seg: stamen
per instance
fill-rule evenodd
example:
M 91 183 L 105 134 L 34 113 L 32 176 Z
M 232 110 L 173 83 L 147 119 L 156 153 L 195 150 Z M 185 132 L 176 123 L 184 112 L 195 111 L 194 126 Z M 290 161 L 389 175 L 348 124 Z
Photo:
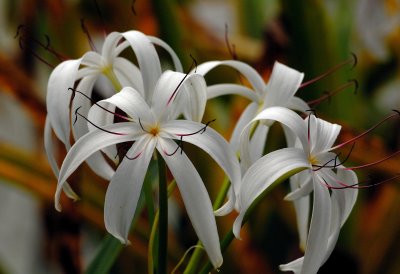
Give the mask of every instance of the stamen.
M 367 164 L 358 166 L 350 167 L 345 168 L 348 170 L 355 170 L 359 169 L 373 166 L 381 163 L 395 156 L 400 153 L 400 150 L 399 150 L 384 158 L 379 160 L 372 163 Z
M 305 82 L 300 85 L 300 89 L 310 85 L 328 76 L 337 70 L 346 65 L 350 63 L 354 63 L 353 64 L 351 68 L 352 69 L 356 66 L 357 62 L 358 62 L 357 57 L 354 53 L 351 53 L 352 58 L 349 59 L 341 63 L 334 66 L 327 71 L 321 75 L 315 78 Z
M 228 33 L 228 25 L 229 24 L 225 23 L 225 42 L 228 49 L 229 55 L 233 58 L 231 59 L 236 60 L 238 59 L 237 56 L 235 48 L 235 44 L 231 44 L 229 40 Z
M 324 164 L 322 165 L 313 165 L 313 167 L 317 167 L 312 171 L 317 171 L 322 169 L 323 168 L 336 168 L 342 165 L 346 162 L 347 162 L 355 146 L 355 144 L 354 142 L 350 150 L 344 160 L 338 163 L 337 162 L 341 153 L 340 153 L 334 157 L 336 158 L 330 160 Z M 328 165 L 333 161 L 334 161 L 334 165 Z
M 197 62 L 190 53 L 190 57 L 192 58 L 192 63 L 189 69 L 189 71 L 183 78 L 179 83 L 170 97 L 167 102 L 167 106 L 169 105 L 172 100 L 175 96 L 178 90 L 181 86 L 187 77 L 188 77 L 189 73 L 193 68 L 195 66 L 197 70 Z
M 217 120 L 215 119 L 208 121 L 205 125 L 204 127 L 197 131 L 193 133 L 185 134 L 176 134 L 176 135 L 181 137 L 190 136 L 200 133 L 201 134 L 203 134 L 206 130 L 210 123 L 214 122 L 215 121 Z
M 396 113 L 387 117 L 375 125 L 371 127 L 371 128 L 359 135 L 347 141 L 332 148 L 330 149 L 332 150 L 343 147 L 344 146 L 350 143 L 351 143 L 367 134 L 382 124 L 388 120 L 393 118 L 397 116 L 400 116 L 400 112 L 397 110 L 392 110 Z
M 78 93 L 80 94 L 89 100 L 95 105 L 107 112 L 114 115 L 115 116 L 122 119 L 126 121 L 132 121 L 132 119 L 123 115 L 117 113 L 109 110 L 99 104 L 87 95 L 84 93 L 75 89 L 70 87 L 70 88 L 67 89 L 70 90 L 74 93 L 73 94 L 72 101 L 74 98 L 76 93 Z
M 131 5 L 131 9 L 132 13 L 136 16 L 137 14 L 135 8 L 135 6 L 136 0 L 133 0 Z
M 80 21 L 81 23 L 81 28 L 84 33 L 87 37 L 90 47 L 92 50 L 97 52 L 97 50 L 94 43 L 88 30 L 85 25 L 84 19 L 82 17 Z
M 371 181 L 369 180 L 368 180 L 353 184 L 349 185 L 345 183 L 340 181 L 336 181 L 340 186 L 333 186 L 328 184 L 324 178 L 323 177 L 324 182 L 324 185 L 328 187 L 330 189 L 364 189 L 374 187 L 388 182 L 394 180 L 398 178 L 400 178 L 400 174 L 395 176 L 379 182 L 367 185 L 360 185 L 369 182 Z
M 99 6 L 97 2 L 97 0 L 94 0 L 94 5 L 95 3 L 96 10 L 101 21 L 103 29 L 104 37 L 105 39 L 107 31 L 106 30 L 106 25 L 104 21 L 104 18 L 102 14 Z
M 103 128 L 95 124 L 86 117 L 78 112 L 81 107 L 80 105 L 75 111 L 75 120 L 73 124 L 74 124 L 74 126 L 77 121 L 78 116 L 82 117 L 85 120 L 89 123 L 96 128 L 100 130 L 111 134 L 123 136 L 123 135 L 127 135 L 127 134 L 115 132 L 110 131 Z
M 138 118 L 138 121 L 141 128 L 144 132 L 151 134 L 151 133 L 144 128 L 141 122 L 140 118 Z
M 325 95 L 321 97 L 314 100 L 308 102 L 309 105 L 317 106 L 318 105 L 327 99 L 330 100 L 333 96 L 349 87 L 354 85 L 354 94 L 357 94 L 358 89 L 359 85 L 357 80 L 355 79 L 350 79 L 352 80 L 348 80 L 348 82 L 342 85 L 330 92 L 327 91 L 323 93 L 325 94 Z

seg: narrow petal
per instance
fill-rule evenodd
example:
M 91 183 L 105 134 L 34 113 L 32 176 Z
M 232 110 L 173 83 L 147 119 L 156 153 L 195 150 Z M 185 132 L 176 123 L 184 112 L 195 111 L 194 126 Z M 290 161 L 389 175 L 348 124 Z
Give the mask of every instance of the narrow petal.
M 309 105 L 302 99 L 298 97 L 294 96 L 290 98 L 286 107 L 295 111 L 299 111 L 304 113 L 305 112 L 310 109 L 311 109 Z
M 57 137 L 68 147 L 70 146 L 69 138 L 70 136 L 70 115 L 69 104 L 72 93 L 67 88 L 73 87 L 76 79 L 76 75 L 80 65 L 81 59 L 77 60 L 70 60 L 60 63 L 52 72 L 48 81 L 46 103 L 48 115 L 52 127 Z
M 174 70 L 178 72 L 183 72 L 182 64 L 181 63 L 178 57 L 173 49 L 166 43 L 162 40 L 156 37 L 152 36 L 147 36 L 152 43 L 161 47 L 167 51 L 170 55 L 172 59 L 175 68 Z
M 244 169 L 246 169 L 252 164 L 249 145 L 249 141 L 251 130 L 254 125 L 253 123 L 257 121 L 278 121 L 292 131 L 293 135 L 295 135 L 301 142 L 304 148 L 308 148 L 307 132 L 306 128 L 304 124 L 304 120 L 296 113 L 286 108 L 280 107 L 271 107 L 266 109 L 261 112 L 249 123 L 246 126 L 241 133 L 240 142 L 241 163 Z
M 225 95 L 239 95 L 249 99 L 250 100 L 254 102 L 260 102 L 259 95 L 249 88 L 248 87 L 236 84 L 214 84 L 216 85 L 212 85 L 208 86 L 207 91 L 207 98 L 209 99 L 213 99 L 213 98 Z
M 200 241 L 201 241 L 214 267 L 217 268 L 222 265 L 223 260 L 220 248 L 218 232 L 212 206 L 208 193 L 200 176 L 191 162 L 185 153 L 176 153 L 171 156 L 166 156 L 165 151 L 169 152 L 175 150 L 177 144 L 171 140 L 164 139 L 158 143 L 157 148 L 160 152 L 177 183 L 189 217 Z
M 138 67 L 126 59 L 121 57 L 117 57 L 114 62 L 113 67 L 115 73 L 123 88 L 129 86 L 133 88 L 138 91 L 144 98 L 145 91 L 143 85 L 142 75 Z
M 127 154 L 128 157 L 133 158 L 137 157 L 136 159 L 132 160 L 124 158 L 119 166 L 108 187 L 106 194 L 104 208 L 104 215 L 105 225 L 108 232 L 125 244 L 129 243 L 128 238 L 129 231 L 133 216 L 134 216 L 142 187 L 144 178 L 148 168 L 156 143 L 156 138 L 145 137 L 136 141 Z
M 251 162 L 252 163 L 261 158 L 264 153 L 264 150 L 266 142 L 269 129 L 269 126 L 265 126 L 264 124 L 259 124 L 254 132 L 254 133 L 250 141 L 249 152 L 250 152 Z
M 309 168 L 309 164 L 306 155 L 301 149 L 293 148 L 284 148 L 270 153 L 262 157 L 251 166 L 244 175 L 239 190 L 239 206 L 240 212 L 238 217 L 234 224 L 233 231 L 236 237 L 239 238 L 240 229 L 242 220 L 247 210 L 254 201 L 268 188 L 274 183 L 284 178 L 287 178 L 296 173 L 304 169 Z
M 265 107 L 278 106 L 287 106 L 288 103 L 300 86 L 304 76 L 304 74 L 297 71 L 278 62 L 275 62 L 269 82 L 264 91 Z
M 142 73 L 143 84 L 145 92 L 145 97 L 147 102 L 149 102 L 153 96 L 153 92 L 157 82 L 161 75 L 161 66 L 159 58 L 155 48 L 147 36 L 140 32 L 136 31 L 129 31 L 121 34 L 128 41 L 132 48 L 135 53 L 140 69 Z
M 204 76 L 211 70 L 219 66 L 226 66 L 231 67 L 235 69 L 245 76 L 252 86 L 256 92 L 256 93 L 261 94 L 264 89 L 265 84 L 264 81 L 257 71 L 247 64 L 239 61 L 233 60 L 228 60 L 224 61 L 214 61 L 206 62 L 201 64 L 197 67 L 196 72 Z
M 311 115 L 304 121 L 309 124 L 310 140 L 310 144 L 312 144 L 311 151 L 312 155 L 330 150 L 333 144 L 336 140 L 339 133 L 340 133 L 341 127 L 340 125 L 330 123 L 321 119 L 317 118 L 313 115 Z M 310 119 L 310 123 L 308 123 L 308 119 Z
M 328 239 L 330 234 L 331 214 L 331 198 L 329 194 L 329 191 L 326 186 L 321 183 L 321 179 L 317 176 L 313 178 L 314 190 L 314 198 L 312 215 L 306 249 L 301 273 L 308 274 L 316 273 L 324 261 L 326 252 L 328 245 Z
M 171 121 L 164 124 L 162 129 L 172 135 L 176 139 L 180 139 L 180 136 L 184 136 L 182 138 L 183 142 L 188 142 L 200 148 L 213 158 L 224 171 L 227 175 L 236 191 L 239 184 L 241 176 L 240 171 L 239 163 L 235 154 L 225 139 L 217 132 L 213 129 L 209 127 L 206 128 L 204 124 L 186 120 L 174 120 L 176 121 Z M 191 134 L 203 129 L 205 130 L 195 134 Z
M 105 147 L 118 143 L 135 140 L 142 132 L 141 128 L 137 125 L 132 123 L 120 123 L 104 127 L 103 129 L 108 131 L 99 130 L 90 132 L 79 139 L 70 150 L 64 160 L 60 171 L 57 189 L 55 195 L 55 208 L 60 211 L 61 207 L 59 202 L 61 191 L 67 179 L 76 169 L 84 161 L 95 152 L 100 150 Z M 108 133 L 111 132 L 117 132 L 125 135 L 119 135 Z
M 44 144 L 46 155 L 47 157 L 53 172 L 57 179 L 59 176 L 59 168 L 57 163 L 55 157 L 54 147 L 52 138 L 50 121 L 48 117 L 46 117 L 44 135 Z M 78 200 L 79 198 L 77 194 L 71 188 L 68 183 L 64 183 L 63 190 L 66 195 L 70 198 L 74 200 Z

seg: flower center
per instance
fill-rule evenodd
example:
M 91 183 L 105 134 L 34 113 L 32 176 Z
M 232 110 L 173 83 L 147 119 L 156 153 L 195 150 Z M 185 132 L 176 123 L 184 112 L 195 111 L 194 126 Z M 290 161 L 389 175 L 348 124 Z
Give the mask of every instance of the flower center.
M 309 155 L 308 159 L 310 163 L 312 166 L 317 165 L 319 161 L 318 160 L 315 156 L 311 155 Z
M 159 132 L 159 130 L 158 126 L 151 128 L 149 132 L 151 134 L 154 136 L 157 136 Z

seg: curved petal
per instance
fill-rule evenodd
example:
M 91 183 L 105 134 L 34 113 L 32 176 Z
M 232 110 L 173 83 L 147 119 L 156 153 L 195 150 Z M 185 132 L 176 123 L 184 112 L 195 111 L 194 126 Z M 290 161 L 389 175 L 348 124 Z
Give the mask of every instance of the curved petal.
M 104 207 L 104 216 L 105 226 L 108 232 L 125 244 L 129 243 L 128 238 L 129 231 L 133 216 L 134 216 L 141 191 L 145 175 L 147 171 L 156 143 L 156 139 L 149 136 L 137 140 L 129 150 L 127 156 L 131 158 L 138 157 L 133 160 L 126 158 L 123 159 L 111 181 L 107 189 Z
M 204 113 L 206 105 L 207 99 L 206 89 L 207 89 L 206 83 L 203 77 L 189 77 L 183 85 L 184 89 L 180 92 L 186 94 L 186 100 L 183 104 L 184 108 L 183 112 L 185 116 L 185 118 L 193 121 L 200 122 L 203 118 Z
M 134 89 L 130 87 L 124 87 L 121 91 L 107 99 L 100 101 L 90 109 L 88 117 L 90 121 L 94 122 L 95 124 L 104 125 L 104 121 L 112 122 L 115 115 L 106 111 L 98 106 L 99 105 L 113 112 L 115 108 L 108 105 L 111 104 L 117 107 L 127 114 L 137 122 L 138 122 L 139 118 L 143 123 L 153 123 L 154 121 L 151 111 L 149 107 L 144 99 L 139 92 Z
M 52 72 L 48 81 L 46 103 L 48 115 L 52 127 L 57 137 L 69 148 L 70 144 L 69 140 L 70 134 L 70 113 L 69 104 L 72 93 L 67 88 L 73 87 L 76 80 L 76 75 L 80 65 L 81 61 L 80 59 L 76 60 L 70 60 L 60 63 Z
M 259 124 L 254 132 L 254 133 L 250 141 L 249 152 L 250 152 L 251 162 L 252 163 L 261 158 L 264 152 L 265 145 L 267 138 L 267 137 L 269 130 L 269 126 L 267 126 L 263 124 Z
M 175 69 L 175 71 L 179 72 L 183 72 L 182 64 L 181 63 L 178 57 L 173 49 L 166 43 L 162 40 L 156 37 L 152 36 L 147 36 L 152 43 L 161 47 L 167 51 L 170 55 L 172 59 Z
M 240 148 L 242 164 L 244 168 L 248 168 L 251 164 L 251 157 L 249 147 L 249 139 L 252 128 L 255 121 L 270 120 L 279 122 L 291 130 L 296 137 L 300 140 L 302 144 L 304 149 L 308 148 L 307 129 L 302 118 L 295 112 L 283 107 L 272 107 L 265 109 L 261 112 L 249 123 L 246 126 L 243 130 L 240 139 Z
M 103 130 L 98 130 L 90 132 L 79 139 L 72 147 L 65 158 L 61 167 L 56 191 L 55 196 L 55 206 L 57 210 L 61 211 L 60 198 L 61 191 L 67 179 L 76 169 L 80 164 L 86 160 L 89 156 L 107 146 L 123 142 L 135 140 L 143 131 L 137 124 L 129 123 L 120 123 L 104 127 Z M 111 134 L 110 132 L 115 132 L 115 134 Z
M 151 42 L 147 36 L 140 32 L 136 31 L 129 31 L 121 34 L 129 43 L 135 53 L 138 63 L 140 70 L 142 73 L 143 85 L 145 92 L 145 98 L 148 103 L 153 96 L 153 92 L 157 82 L 161 75 L 161 66 L 159 58 L 154 46 Z
M 286 107 L 295 111 L 299 111 L 304 113 L 305 112 L 310 109 L 311 109 L 309 105 L 302 99 L 298 97 L 294 96 L 290 98 L 286 106 Z
M 224 61 L 211 61 L 200 64 L 196 69 L 196 72 L 204 76 L 206 74 L 211 70 L 218 66 L 226 66 L 231 67 L 235 69 L 245 76 L 252 86 L 256 92 L 256 93 L 261 94 L 264 89 L 265 85 L 264 81 L 257 71 L 247 64 L 246 63 L 234 60 L 228 60 Z
M 199 119 L 203 116 L 206 100 L 206 87 L 204 78 L 198 74 L 184 74 L 179 72 L 167 71 L 162 74 L 162 75 L 156 85 L 151 103 L 151 108 L 156 117 L 157 120 L 161 122 L 170 119 L 170 110 L 173 104 L 173 108 L 186 109 L 190 109 L 194 119 Z M 178 92 L 184 92 L 182 86 L 185 86 L 189 95 L 191 100 L 195 100 L 195 102 L 179 102 L 181 103 L 185 103 L 186 105 L 182 106 L 174 104 L 175 95 L 176 97 Z M 198 93 L 191 95 L 191 92 Z M 192 104 L 189 107 L 186 104 Z M 196 105 L 194 108 L 193 104 Z
M 239 238 L 240 229 L 242 224 L 243 217 L 245 216 L 247 210 L 255 200 L 260 195 L 275 182 L 288 177 L 302 170 L 310 167 L 308 160 L 305 154 L 301 149 L 295 148 L 284 148 L 270 153 L 262 157 L 251 166 L 244 175 L 239 190 L 239 205 L 240 213 L 234 223 L 233 230 L 236 237 Z
M 51 128 L 50 121 L 48 117 L 46 117 L 44 133 L 44 144 L 46 155 L 47 157 L 53 172 L 57 179 L 59 176 L 59 168 L 57 163 L 55 157 L 54 147 L 51 132 Z M 67 196 L 75 201 L 79 199 L 78 195 L 71 188 L 68 183 L 65 183 L 63 187 L 63 191 Z
M 259 102 L 260 100 L 258 94 L 248 87 L 236 84 L 214 84 L 216 85 L 211 85 L 207 87 L 207 99 L 213 99 L 213 98 L 225 95 L 229 95 L 233 94 L 242 96 L 254 102 Z
M 316 154 L 328 151 L 331 149 L 333 144 L 336 140 L 341 128 L 339 125 L 330 123 L 321 119 L 317 118 L 313 115 L 311 115 L 304 121 L 309 124 L 311 151 L 312 154 Z M 308 123 L 308 119 L 311 121 Z
M 326 252 L 328 245 L 328 239 L 330 235 L 331 213 L 331 199 L 328 188 L 321 183 L 321 179 L 316 176 L 313 179 L 314 193 L 313 209 L 306 249 L 301 273 L 306 274 L 316 273 L 324 261 Z
M 266 87 L 263 92 L 264 98 L 265 108 L 273 106 L 287 106 L 288 103 L 300 86 L 304 76 L 304 74 L 297 71 L 278 62 L 275 62 L 270 78 Z
M 166 139 L 162 139 L 157 146 L 157 148 L 160 152 L 177 183 L 188 214 L 193 226 L 211 261 L 215 268 L 217 268 L 222 265 L 223 259 L 220 248 L 219 239 L 215 218 L 209 196 L 200 176 L 191 162 L 185 153 L 176 153 L 171 156 L 166 156 L 165 151 L 173 151 L 176 147 L 176 143 L 171 140 Z
M 144 98 L 145 91 L 143 85 L 142 76 L 140 71 L 139 68 L 132 63 L 126 59 L 121 57 L 117 57 L 114 62 L 113 68 L 116 75 L 122 86 L 122 87 L 126 87 L 128 86 L 132 87 L 138 91 L 143 97 Z

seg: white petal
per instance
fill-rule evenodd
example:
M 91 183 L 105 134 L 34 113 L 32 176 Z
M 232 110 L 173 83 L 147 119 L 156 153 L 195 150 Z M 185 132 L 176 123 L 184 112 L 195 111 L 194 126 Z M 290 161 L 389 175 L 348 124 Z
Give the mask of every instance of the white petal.
M 180 92 L 184 92 L 182 88 L 184 84 L 188 93 L 195 92 L 199 94 L 190 95 L 190 98 L 196 101 L 191 103 L 191 112 L 195 119 L 201 119 L 202 115 L 203 115 L 206 101 L 206 87 L 204 78 L 198 74 L 189 74 L 187 75 L 182 73 L 170 71 L 165 71 L 162 75 L 156 85 L 151 103 L 151 108 L 158 121 L 169 119 L 170 111 L 171 108 L 188 109 L 188 105 L 181 106 L 174 104 L 174 97 Z M 197 104 L 197 107 L 192 107 L 192 104 Z M 188 104 L 190 102 L 179 102 Z
M 172 48 L 166 43 L 162 40 L 156 37 L 151 36 L 147 36 L 152 43 L 159 46 L 163 48 L 169 53 L 171 57 L 175 68 L 174 70 L 178 72 L 183 72 L 182 64 L 181 63 L 178 57 Z
M 233 186 L 236 192 L 241 179 L 240 166 L 235 154 L 225 139 L 220 134 L 210 127 L 205 128 L 204 124 L 186 120 L 174 120 L 176 121 L 171 121 L 164 124 L 162 130 L 164 130 L 170 134 L 176 139 L 180 139 L 180 136 L 185 135 L 182 139 L 184 142 L 188 142 L 200 148 L 213 158 L 221 168 L 225 171 Z M 205 131 L 198 132 L 203 129 Z M 199 133 L 193 134 L 195 132 Z M 193 135 L 186 135 L 191 134 Z
M 116 52 L 116 50 L 118 43 L 122 38 L 121 34 L 117 32 L 113 32 L 109 34 L 108 34 L 104 41 L 101 54 L 105 61 L 105 63 L 109 65 L 113 63 L 116 56 L 119 52 Z
M 243 130 L 240 139 L 240 147 L 242 164 L 246 169 L 251 165 L 251 157 L 249 149 L 249 138 L 252 126 L 255 121 L 260 121 L 264 120 L 277 121 L 289 128 L 293 133 L 295 135 L 299 138 L 303 145 L 304 149 L 308 149 L 307 129 L 305 126 L 304 121 L 298 114 L 286 108 L 280 107 L 272 107 L 265 109 L 254 118 Z
M 124 158 L 118 168 L 109 185 L 106 194 L 104 208 L 104 215 L 105 225 L 108 232 L 125 244 L 129 243 L 128 238 L 129 231 L 133 216 L 134 216 L 142 187 L 144 178 L 156 144 L 156 138 L 145 137 L 136 141 L 126 155 L 131 158 L 138 157 L 132 160 Z
M 265 124 L 259 124 L 254 132 L 254 133 L 250 141 L 249 151 L 250 153 L 251 161 L 252 163 L 261 158 L 264 152 L 265 144 L 267 139 L 267 135 L 269 130 L 269 127 L 264 125 Z
M 46 106 L 51 125 L 57 137 L 69 148 L 70 143 L 69 141 L 70 133 L 70 114 L 69 105 L 72 92 L 67 88 L 74 87 L 77 72 L 80 65 L 80 59 L 76 60 L 69 60 L 61 63 L 53 70 L 49 78 L 47 89 Z
M 265 85 L 264 81 L 257 71 L 247 64 L 239 61 L 233 60 L 228 60 L 226 61 L 214 61 L 206 62 L 201 64 L 197 67 L 196 72 L 202 75 L 206 74 L 211 70 L 218 66 L 227 66 L 231 67 L 235 69 L 245 76 L 252 86 L 256 92 L 256 93 L 261 94 L 263 90 Z
M 122 87 L 126 87 L 129 86 L 137 90 L 144 97 L 145 92 L 144 90 L 141 72 L 140 72 L 139 68 L 132 63 L 126 59 L 121 57 L 117 57 L 114 62 L 113 68 L 116 75 L 122 86 Z
M 241 85 L 235 84 L 214 84 L 216 85 L 212 85 L 208 86 L 207 91 L 207 98 L 210 99 L 221 96 L 225 95 L 229 95 L 233 94 L 242 96 L 254 102 L 259 102 L 259 95 L 249 88 Z
M 308 159 L 301 149 L 293 148 L 285 148 L 270 153 L 262 157 L 251 166 L 244 175 L 239 190 L 239 203 L 240 213 L 234 224 L 233 231 L 236 237 L 239 238 L 239 236 L 242 220 L 247 210 L 257 197 L 259 196 L 268 188 L 279 179 L 288 177 L 304 169 L 309 167 Z
M 46 155 L 47 157 L 53 172 L 57 179 L 59 176 L 59 168 L 57 163 L 55 157 L 54 147 L 51 132 L 51 128 L 50 121 L 48 117 L 46 117 L 44 135 L 44 144 Z M 74 200 L 78 200 L 79 198 L 77 194 L 71 188 L 68 183 L 64 183 L 63 190 L 66 195 L 70 198 Z
M 302 99 L 298 97 L 294 96 L 290 98 L 287 105 L 285 106 L 288 108 L 296 111 L 305 112 L 310 109 L 311 109 L 309 105 Z
M 186 102 L 183 102 L 183 105 L 187 107 L 184 108 L 184 114 L 186 119 L 192 120 L 200 123 L 203 117 L 206 105 L 207 99 L 207 90 L 206 92 L 207 87 L 203 77 L 190 77 L 185 82 L 183 86 L 185 88 L 180 92 L 186 94 Z
M 313 115 L 311 115 L 304 121 L 309 124 L 310 137 L 311 151 L 312 154 L 316 154 L 330 150 L 338 135 L 341 129 L 340 125 L 330 123 L 321 119 L 317 118 Z M 311 121 L 308 123 L 308 119 Z
M 298 88 L 299 88 L 304 76 L 304 74 L 297 71 L 278 62 L 275 62 L 269 82 L 264 91 L 265 108 L 273 106 L 287 106 L 288 102 L 294 95 Z
M 154 46 L 151 42 L 147 36 L 140 32 L 136 31 L 129 31 L 121 34 L 128 41 L 132 48 L 135 53 L 139 66 L 140 70 L 142 73 L 143 84 L 145 92 L 145 97 L 147 102 L 149 102 L 153 96 L 153 92 L 155 87 L 158 80 L 161 75 L 161 66 L 159 58 Z
M 237 152 L 240 150 L 240 136 L 244 127 L 256 116 L 258 105 L 257 103 L 250 103 L 245 109 L 242 113 L 238 121 L 237 121 L 234 129 L 231 136 L 230 143 L 233 149 Z
M 190 219 L 199 239 L 202 243 L 214 267 L 217 268 L 222 264 L 223 260 L 220 248 L 219 239 L 216 223 L 210 199 L 202 180 L 195 168 L 188 158 L 185 153 L 176 153 L 171 156 L 167 156 L 164 151 L 170 152 L 176 149 L 176 143 L 171 140 L 164 139 L 158 143 L 157 148 L 160 152 L 177 183 L 184 203 Z
M 301 273 L 308 274 L 317 273 L 324 260 L 328 245 L 328 239 L 330 234 L 331 214 L 331 198 L 327 187 L 321 183 L 321 178 L 316 177 L 313 178 L 314 190 L 314 195 L 313 208 L 308 239 Z
M 63 162 L 60 172 L 57 188 L 55 195 L 55 206 L 57 210 L 62 210 L 59 201 L 62 187 L 67 179 L 76 169 L 79 165 L 95 152 L 100 150 L 105 147 L 118 143 L 135 140 L 142 132 L 141 128 L 137 125 L 133 123 L 119 123 L 113 125 L 107 126 L 100 130 L 90 132 L 79 139 L 69 151 Z M 118 135 L 107 132 L 105 130 L 113 132 L 117 132 L 125 135 Z

